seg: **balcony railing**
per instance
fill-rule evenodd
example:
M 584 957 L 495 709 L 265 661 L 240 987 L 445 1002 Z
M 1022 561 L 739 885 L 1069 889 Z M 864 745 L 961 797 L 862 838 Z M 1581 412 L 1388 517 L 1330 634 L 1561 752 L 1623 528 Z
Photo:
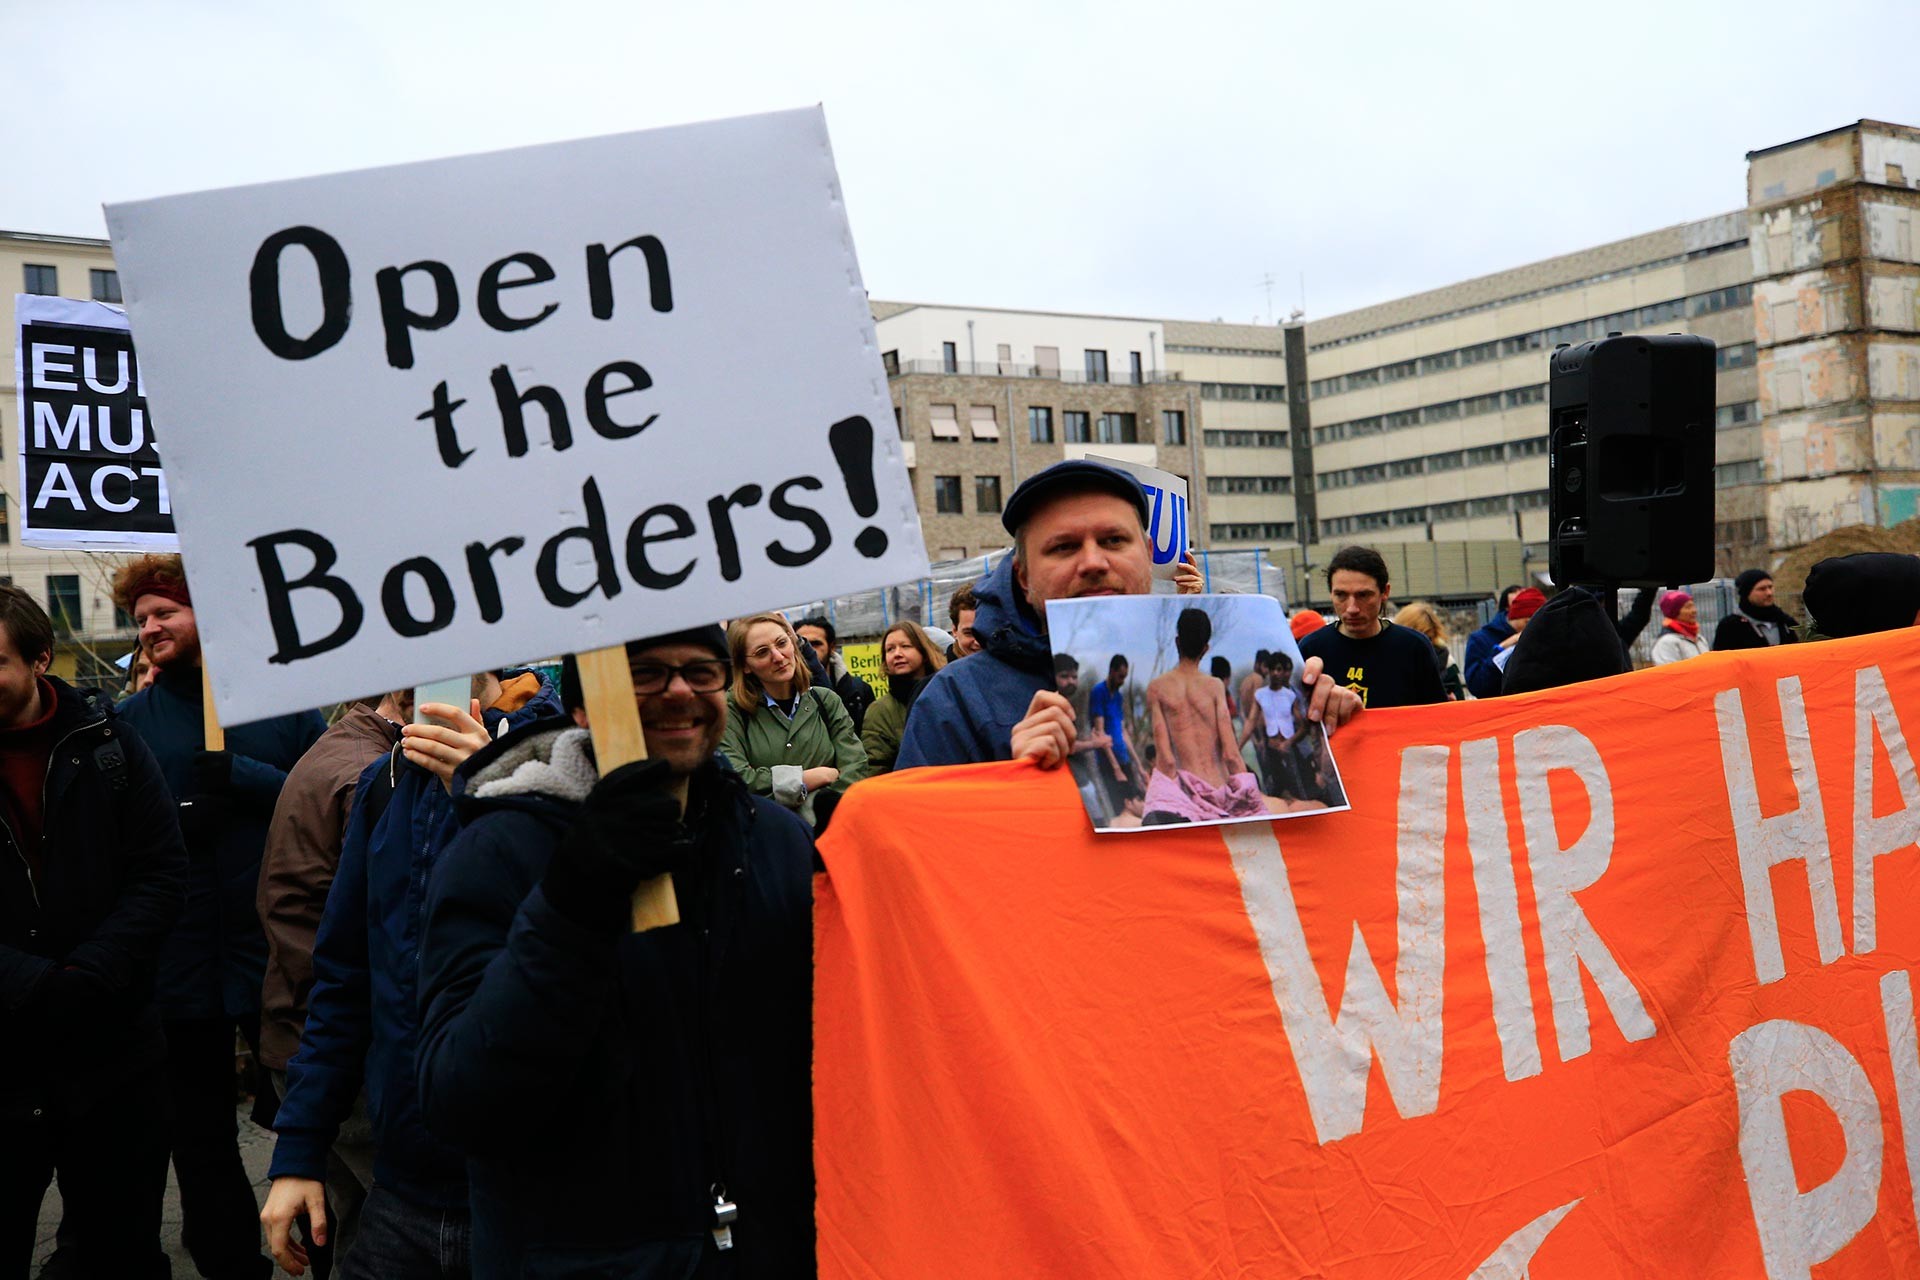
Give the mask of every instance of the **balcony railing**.
M 984 362 L 921 360 L 888 362 L 888 376 L 934 375 L 1035 379 L 1099 385 L 1145 385 L 1184 381 L 1180 374 L 1163 370 L 1143 371 L 1137 375 L 1129 371 L 1113 372 L 1104 377 L 1089 377 L 1084 370 L 1054 368 L 1000 361 Z

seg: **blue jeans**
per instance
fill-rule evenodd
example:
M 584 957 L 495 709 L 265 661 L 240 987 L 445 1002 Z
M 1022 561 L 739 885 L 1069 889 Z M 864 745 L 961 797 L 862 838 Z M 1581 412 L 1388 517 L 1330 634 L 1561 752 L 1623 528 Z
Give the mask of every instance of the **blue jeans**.
M 470 1218 L 467 1209 L 439 1209 L 412 1203 L 376 1182 L 361 1207 L 355 1239 L 337 1268 L 337 1280 L 467 1280 L 470 1274 Z

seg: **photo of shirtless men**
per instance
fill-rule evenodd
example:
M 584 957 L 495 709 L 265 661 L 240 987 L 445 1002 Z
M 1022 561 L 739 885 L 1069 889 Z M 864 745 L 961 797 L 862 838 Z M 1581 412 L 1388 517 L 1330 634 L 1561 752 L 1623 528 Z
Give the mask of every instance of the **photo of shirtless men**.
M 1284 612 L 1271 596 L 1121 596 L 1052 602 L 1049 606 L 1056 688 L 1075 704 L 1078 731 L 1070 769 L 1096 830 L 1121 831 L 1163 825 L 1264 820 L 1349 807 L 1324 729 L 1294 712 L 1307 704 L 1298 680 L 1301 660 Z

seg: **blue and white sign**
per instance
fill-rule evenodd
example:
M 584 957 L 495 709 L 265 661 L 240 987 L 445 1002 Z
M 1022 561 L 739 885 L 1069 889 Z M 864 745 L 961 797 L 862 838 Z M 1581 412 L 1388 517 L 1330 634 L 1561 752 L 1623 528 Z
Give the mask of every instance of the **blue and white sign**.
M 1157 468 L 1106 457 L 1088 454 L 1089 459 L 1128 473 L 1140 481 L 1146 492 L 1149 506 L 1149 534 L 1154 556 L 1153 573 L 1156 578 L 1170 580 L 1190 545 L 1189 528 L 1189 493 L 1187 480 L 1177 475 Z

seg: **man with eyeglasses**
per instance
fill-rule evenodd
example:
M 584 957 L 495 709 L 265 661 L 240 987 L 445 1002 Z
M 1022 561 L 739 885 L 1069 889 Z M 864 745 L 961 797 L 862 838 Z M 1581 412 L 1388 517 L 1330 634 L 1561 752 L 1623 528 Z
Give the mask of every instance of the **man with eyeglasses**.
M 627 653 L 648 759 L 598 774 L 571 660 L 562 680 L 576 727 L 536 728 L 485 747 L 454 775 L 465 826 L 433 871 L 421 948 L 420 1092 L 428 1127 L 469 1155 L 475 1277 L 568 1274 L 782 1277 L 814 1274 L 810 1142 L 811 838 L 803 822 L 769 798 L 753 796 L 715 754 L 726 722 L 731 672 L 724 633 L 714 625 L 629 643 Z M 634 934 L 629 899 L 642 880 L 672 872 L 682 922 Z

